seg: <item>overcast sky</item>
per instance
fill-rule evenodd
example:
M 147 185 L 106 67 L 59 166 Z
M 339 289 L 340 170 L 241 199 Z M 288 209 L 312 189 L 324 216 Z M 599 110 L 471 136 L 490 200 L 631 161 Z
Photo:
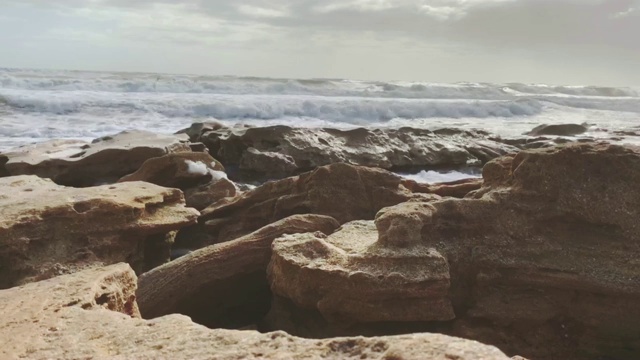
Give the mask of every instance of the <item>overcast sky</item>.
M 0 0 L 0 67 L 13 67 L 156 72 L 306 78 L 316 77 L 385 80 L 520 82 L 607 85 L 640 85 L 640 0 L 236 0 Z

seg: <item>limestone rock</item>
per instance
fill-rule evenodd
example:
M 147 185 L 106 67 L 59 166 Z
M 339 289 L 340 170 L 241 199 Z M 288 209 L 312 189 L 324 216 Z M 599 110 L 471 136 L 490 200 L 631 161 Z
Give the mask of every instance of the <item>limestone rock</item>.
M 150 318 L 173 313 L 180 313 L 189 316 L 197 322 L 210 327 L 240 327 L 260 320 L 268 311 L 270 302 L 266 273 L 267 265 L 271 256 L 271 244 L 274 239 L 285 234 L 312 232 L 331 234 L 339 225 L 335 219 L 326 216 L 306 214 L 292 216 L 268 225 L 248 235 L 232 241 L 207 247 L 190 253 L 176 260 L 154 269 L 142 275 L 139 282 L 138 301 L 144 318 Z
M 226 175 L 218 173 L 224 173 L 224 167 L 207 153 L 197 152 L 184 152 L 180 153 L 174 153 L 146 160 L 137 171 L 121 178 L 118 182 L 137 181 L 144 181 L 165 187 L 178 188 L 183 190 L 207 183 L 214 177 L 218 178 Z
M 436 251 L 420 245 L 420 229 L 408 228 L 402 230 L 396 229 L 394 236 L 379 240 L 375 225 L 370 221 L 356 221 L 343 225 L 340 230 L 329 236 L 309 233 L 283 236 L 274 241 L 272 258 L 269 267 L 269 278 L 273 294 L 291 301 L 300 308 L 315 309 L 332 325 L 346 327 L 351 323 L 438 321 L 454 319 L 453 309 L 448 298 L 449 280 L 449 268 L 444 258 Z M 288 318 L 281 313 L 270 318 L 273 328 L 291 331 L 300 335 L 313 336 L 317 334 L 303 332 L 283 326 L 280 320 Z M 406 223 L 391 224 L 385 229 L 389 235 L 393 228 Z M 412 203 L 413 206 L 429 206 L 425 204 Z
M 421 193 L 432 194 L 444 197 L 450 197 L 463 198 L 471 192 L 481 188 L 483 184 L 483 179 L 479 178 L 470 178 L 450 182 L 429 184 L 419 183 L 413 180 L 405 179 L 403 181 L 403 185 L 415 193 Z
M 0 358 L 7 359 L 126 359 L 306 359 L 377 359 L 492 360 L 505 360 L 510 359 L 494 347 L 467 340 L 435 334 L 417 334 L 387 337 L 367 338 L 358 337 L 317 340 L 296 338 L 281 332 L 263 334 L 253 331 L 212 330 L 196 324 L 183 315 L 172 315 L 148 321 L 136 318 L 134 297 L 136 276 L 124 263 L 108 267 L 81 272 L 27 285 L 23 287 L 0 291 Z
M 222 176 L 221 172 L 215 177 L 209 183 L 185 190 L 184 193 L 187 206 L 198 210 L 202 210 L 220 200 L 226 198 L 234 198 L 238 193 L 238 187 L 233 182 Z
M 428 203 L 409 201 L 381 210 L 375 218 L 376 232 L 370 223 L 347 224 L 327 238 L 310 234 L 291 235 L 275 240 L 271 265 L 271 285 L 276 296 L 269 319 L 275 328 L 283 328 L 295 334 L 313 337 L 340 334 L 387 333 L 425 329 L 476 340 L 497 346 L 508 354 L 520 354 L 533 359 L 636 359 L 640 353 L 640 250 L 640 148 L 576 143 L 555 148 L 523 151 L 516 155 L 495 160 L 485 166 L 483 187 L 470 193 L 463 199 L 448 198 Z M 448 287 L 438 287 L 429 294 L 451 304 L 454 314 L 430 320 L 418 316 L 438 308 L 427 306 L 412 308 L 413 317 L 402 318 L 398 308 L 404 287 L 400 282 L 393 289 L 398 297 L 378 306 L 371 316 L 367 311 L 376 297 L 361 288 L 367 283 L 367 274 L 377 274 L 383 279 L 403 274 L 403 279 L 418 279 L 432 274 L 448 281 Z M 382 254 L 407 258 L 396 263 L 386 262 Z M 366 288 L 370 292 L 387 289 L 384 284 L 375 283 Z M 410 256 L 433 255 L 414 266 Z M 349 285 L 347 273 L 355 280 Z
M 403 127 L 399 129 L 370 129 L 360 128 L 351 130 L 294 128 L 284 126 L 272 126 L 259 128 L 222 128 L 215 130 L 205 130 L 197 140 L 205 143 L 214 157 L 221 160 L 225 166 L 236 166 L 249 176 L 253 175 L 280 178 L 311 170 L 317 167 L 340 162 L 355 165 L 375 167 L 386 169 L 435 166 L 478 165 L 494 158 L 518 150 L 510 146 L 489 139 L 487 133 L 477 131 L 473 132 L 454 129 L 444 129 L 433 131 Z
M 115 182 L 123 176 L 134 172 L 148 159 L 175 152 L 191 152 L 186 135 L 160 135 L 145 131 L 126 131 L 115 135 L 103 137 L 95 140 L 91 143 L 65 140 L 55 140 L 18 148 L 14 151 L 3 154 L 9 159 L 4 166 L 10 175 L 35 175 L 45 178 L 49 178 L 58 184 L 70 186 L 83 187 Z
M 444 199 L 425 206 L 420 217 L 409 214 L 403 204 L 386 210 L 384 215 L 389 223 L 408 224 L 419 231 L 423 244 L 435 249 L 445 257 L 450 268 L 450 296 L 456 310 L 456 318 L 447 333 L 492 344 L 509 353 L 517 353 L 533 359 L 588 358 L 610 357 L 618 359 L 635 359 L 640 353 L 640 266 L 640 149 L 606 144 L 571 144 L 555 148 L 523 151 L 517 155 L 490 162 L 484 169 L 484 187 L 462 199 Z M 382 229 L 378 237 L 383 238 L 394 228 Z
M 192 123 L 190 127 L 176 132 L 176 134 L 184 134 L 188 135 L 191 142 L 196 142 L 200 141 L 201 135 L 207 132 L 221 129 L 227 127 L 220 122 L 216 121 L 210 121 L 204 122 Z
M 0 265 L 0 288 L 7 288 L 17 284 L 46 278 L 97 264 L 109 264 L 127 261 L 139 272 L 158 265 L 169 259 L 169 249 L 175 231 L 184 226 L 195 223 L 199 213 L 193 209 L 185 208 L 182 194 L 180 190 L 162 188 L 149 183 L 135 182 L 80 189 L 60 186 L 47 179 L 31 176 L 15 176 L 0 178 Z
M 268 224 L 295 214 L 317 214 L 331 216 L 341 223 L 361 219 L 373 219 L 377 211 L 384 207 L 406 201 L 415 196 L 402 185 L 402 180 L 399 176 L 380 169 L 361 167 L 338 163 L 320 168 L 301 175 L 267 183 L 251 191 L 246 192 L 235 198 L 223 199 L 203 210 L 199 222 L 203 224 L 205 232 L 212 237 L 208 240 L 199 240 L 195 243 L 195 237 L 189 236 L 185 239 L 176 239 L 182 248 L 199 248 L 213 243 L 231 240 L 247 234 Z
M 536 127 L 525 135 L 534 136 L 552 135 L 559 136 L 573 136 L 585 133 L 589 128 L 584 124 L 560 124 L 548 125 L 544 124 Z

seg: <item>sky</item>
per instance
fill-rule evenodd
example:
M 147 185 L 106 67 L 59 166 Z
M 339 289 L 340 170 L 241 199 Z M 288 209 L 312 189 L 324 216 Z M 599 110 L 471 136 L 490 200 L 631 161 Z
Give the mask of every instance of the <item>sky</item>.
M 640 85 L 640 0 L 182 0 L 0 0 L 0 67 L 151 72 L 302 78 L 335 78 L 448 82 L 514 82 L 589 85 Z

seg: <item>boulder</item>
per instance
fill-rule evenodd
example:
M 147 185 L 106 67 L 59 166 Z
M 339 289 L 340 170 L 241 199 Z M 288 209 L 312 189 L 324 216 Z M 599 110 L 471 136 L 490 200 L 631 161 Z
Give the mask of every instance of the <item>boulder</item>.
M 386 238 L 379 241 L 376 226 L 372 221 L 356 221 L 343 225 L 339 231 L 329 236 L 319 233 L 312 233 L 283 236 L 274 241 L 272 258 L 269 267 L 269 277 L 271 288 L 275 296 L 271 314 L 268 318 L 270 327 L 307 337 L 321 337 L 355 332 L 348 328 L 353 324 L 393 322 L 446 321 L 455 317 L 448 295 L 449 285 L 449 269 L 444 257 L 435 250 L 421 245 L 420 228 L 408 228 L 405 223 L 411 220 L 410 215 L 398 223 L 388 224 L 378 222 L 378 227 L 385 227 Z M 332 329 L 310 328 L 310 322 L 294 321 L 296 311 L 287 311 L 287 305 L 290 301 L 298 308 L 318 311 Z M 424 207 L 427 203 L 406 203 L 405 207 Z M 414 215 L 421 213 L 417 209 Z
M 172 152 L 191 152 L 186 135 L 160 135 L 145 131 L 126 131 L 115 135 L 99 138 L 90 143 L 72 140 L 55 140 L 17 148 L 13 151 L 4 154 L 8 159 L 3 168 L 11 175 L 36 175 L 40 177 L 52 179 L 55 183 L 68 186 L 85 187 L 115 182 L 123 176 L 134 172 L 148 159 L 162 156 Z
M 339 225 L 335 219 L 326 216 L 306 214 L 292 216 L 268 225 L 248 235 L 226 243 L 214 245 L 186 254 L 178 259 L 145 273 L 140 277 L 137 298 L 142 314 L 146 319 L 174 313 L 179 313 L 190 316 L 194 321 L 210 327 L 238 328 L 258 322 L 269 311 L 270 295 L 266 275 L 267 266 L 271 257 L 271 244 L 274 239 L 285 234 L 312 232 L 331 234 Z
M 199 213 L 193 209 L 185 208 L 183 196 L 180 190 L 163 188 L 149 183 L 134 182 L 80 189 L 60 186 L 47 179 L 31 176 L 13 176 L 0 179 L 0 265 L 0 288 L 7 288 L 23 283 L 47 278 L 98 264 L 109 264 L 126 261 L 139 273 L 168 261 L 170 248 L 176 230 L 196 222 Z
M 204 238 L 185 233 L 185 237 L 179 236 L 176 243 L 185 248 L 198 248 L 218 242 L 229 241 L 250 233 L 268 224 L 295 214 L 317 214 L 331 216 L 341 224 L 349 221 L 361 219 L 373 219 L 377 211 L 384 207 L 404 202 L 415 196 L 402 185 L 402 178 L 384 170 L 337 163 L 332 165 L 322 167 L 302 175 L 266 183 L 256 189 L 243 193 L 239 197 L 222 199 L 203 210 L 199 222 L 201 229 L 208 237 Z
M 233 198 L 238 194 L 239 190 L 237 186 L 227 178 L 225 173 L 218 172 L 213 174 L 212 179 L 209 183 L 188 189 L 184 191 L 187 206 L 198 210 L 202 210 L 211 205 L 219 200 L 226 198 Z
M 223 123 L 216 121 L 210 121 L 206 122 L 193 123 L 189 128 L 180 130 L 175 134 L 186 134 L 189 138 L 191 142 L 198 142 L 203 134 L 210 131 L 218 130 L 222 128 L 227 128 Z
M 137 317 L 135 298 L 136 275 L 125 263 L 103 268 L 88 270 L 0 292 L 0 358 L 7 359 L 27 358 L 32 359 L 232 359 L 382 359 L 487 360 L 509 360 L 507 356 L 494 347 L 467 340 L 436 334 L 417 334 L 387 337 L 367 338 L 358 337 L 317 340 L 299 338 L 280 332 L 263 334 L 253 331 L 212 330 L 191 322 L 189 318 L 182 315 L 171 315 L 149 321 Z
M 535 136 L 553 135 L 558 136 L 572 136 L 579 135 L 584 133 L 588 130 L 588 126 L 585 124 L 556 124 L 550 125 L 544 124 L 536 127 L 529 132 L 524 135 Z
M 353 130 L 296 128 L 285 126 L 272 126 L 257 128 L 235 128 L 204 129 L 199 137 L 193 139 L 205 143 L 213 156 L 218 159 L 226 166 L 239 168 L 240 172 L 232 175 L 245 178 L 254 177 L 280 178 L 293 175 L 322 166 L 339 162 L 356 165 L 390 169 L 443 166 L 477 165 L 482 164 L 494 158 L 517 150 L 511 146 L 490 140 L 488 134 L 480 131 L 467 131 L 455 129 L 442 129 L 434 131 L 404 127 L 397 129 L 372 129 L 358 128 Z
M 352 277 L 362 276 L 354 265 L 378 257 L 378 251 L 393 245 L 413 255 L 423 248 L 441 255 L 448 267 L 449 275 L 448 299 L 453 307 L 455 320 L 423 322 L 422 328 L 480 341 L 497 346 L 508 354 L 519 354 L 534 359 L 596 358 L 636 359 L 640 353 L 640 230 L 640 148 L 601 144 L 576 143 L 554 148 L 524 151 L 514 156 L 497 159 L 484 167 L 484 186 L 461 199 L 448 198 L 426 204 L 408 202 L 381 210 L 375 221 L 378 232 L 377 241 L 356 261 L 326 261 L 351 255 L 353 251 L 344 249 L 371 242 L 372 236 L 350 232 L 344 228 L 328 238 L 345 237 L 349 245 L 329 246 L 306 235 L 290 235 L 288 244 L 300 243 L 297 254 L 276 239 L 270 267 L 281 269 L 271 283 L 274 290 L 290 301 L 289 307 L 315 307 L 315 313 L 308 316 L 307 323 L 315 323 L 319 336 L 328 336 L 327 329 L 338 333 L 341 329 L 334 325 L 343 319 L 325 315 L 324 301 L 312 304 L 304 299 L 328 297 L 332 288 L 319 286 L 315 292 L 295 292 L 296 288 L 305 289 L 305 284 L 281 284 L 281 280 L 295 274 L 307 277 L 315 271 L 314 278 L 339 277 L 343 269 L 354 269 Z M 346 305 L 345 323 L 352 328 L 354 319 L 362 326 L 384 333 L 393 329 L 386 324 L 367 324 L 352 314 L 355 310 Z M 404 274 L 386 261 L 380 261 L 379 269 L 373 265 L 364 273 Z M 405 272 L 417 277 L 432 273 L 432 266 L 439 261 L 434 259 Z M 336 288 L 342 288 L 347 300 L 359 287 L 346 288 L 336 281 Z M 398 299 L 394 299 L 381 314 L 392 314 Z M 303 330 L 309 332 L 315 329 L 307 325 Z M 306 313 L 289 311 L 298 317 Z M 277 256 L 282 251 L 287 262 Z
M 214 178 L 227 177 L 224 173 L 224 167 L 207 153 L 199 152 L 184 152 L 180 153 L 173 153 L 158 157 L 146 160 L 137 171 L 121 178 L 118 182 L 137 181 L 143 181 L 148 182 L 165 187 L 178 188 L 183 190 L 207 183 Z

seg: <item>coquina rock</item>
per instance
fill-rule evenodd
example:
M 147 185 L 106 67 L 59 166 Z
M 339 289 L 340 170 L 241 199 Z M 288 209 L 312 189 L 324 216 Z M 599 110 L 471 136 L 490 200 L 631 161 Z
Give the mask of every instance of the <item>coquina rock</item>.
M 173 313 L 178 313 L 190 316 L 196 322 L 211 327 L 239 328 L 260 322 L 269 309 L 271 300 L 266 274 L 267 266 L 271 257 L 271 244 L 274 239 L 285 234 L 312 232 L 331 234 L 339 225 L 336 220 L 327 216 L 307 214 L 291 216 L 264 227 L 250 234 L 235 240 L 206 247 L 192 252 L 176 260 L 154 269 L 142 275 L 139 280 L 138 301 L 142 314 L 146 318 L 152 318 Z
M 572 144 L 555 148 L 523 151 L 512 157 L 503 157 L 484 166 L 484 186 L 462 199 L 445 199 L 428 203 L 405 203 L 380 210 L 375 221 L 377 237 L 369 224 L 357 232 L 347 226 L 325 239 L 311 234 L 290 235 L 275 240 L 271 264 L 271 287 L 284 305 L 277 308 L 281 324 L 287 325 L 284 313 L 292 319 L 289 329 L 295 334 L 326 336 L 338 333 L 368 332 L 383 333 L 399 331 L 398 322 L 404 323 L 404 330 L 427 329 L 489 343 L 512 355 L 518 354 L 534 359 L 636 359 L 640 354 L 640 236 L 640 149 L 606 144 Z M 452 319 L 441 318 L 415 324 L 396 307 L 403 302 L 415 303 L 429 296 L 450 302 L 453 309 Z M 432 292 L 412 293 L 406 281 L 426 279 L 430 276 L 442 282 Z M 420 315 L 439 308 L 431 305 L 411 312 Z M 426 257 L 420 265 L 412 266 L 412 259 L 421 254 Z M 336 306 L 338 294 L 346 300 L 343 307 Z M 312 279 L 319 284 L 313 291 L 307 285 Z M 393 278 L 397 287 L 386 285 Z M 359 294 L 361 307 L 354 306 Z M 426 284 L 418 289 L 430 289 Z
M 188 232 L 184 238 L 179 236 L 177 243 L 186 248 L 198 248 L 218 242 L 222 242 L 235 239 L 276 221 L 295 214 L 315 214 L 331 216 L 341 224 L 349 221 L 361 219 L 373 219 L 378 210 L 422 195 L 416 195 L 404 187 L 400 177 L 384 170 L 337 163 L 301 175 L 267 183 L 253 190 L 246 192 L 235 198 L 228 198 L 218 201 L 202 211 L 202 215 L 199 219 L 200 233 L 207 234 L 207 238 L 200 238 Z M 423 197 L 435 197 L 425 193 Z
M 272 328 L 284 330 L 301 336 L 324 337 L 333 335 L 331 330 L 326 331 L 321 328 L 307 328 L 314 325 L 302 318 L 295 320 L 295 312 L 285 312 L 286 304 L 282 304 L 283 298 L 292 302 L 301 309 L 317 309 L 335 333 L 359 323 L 438 321 L 452 320 L 455 316 L 449 297 L 449 269 L 445 258 L 436 250 L 420 245 L 420 232 L 404 231 L 394 237 L 388 236 L 388 241 L 379 241 L 376 228 L 372 221 L 355 221 L 344 225 L 339 231 L 329 236 L 319 233 L 283 236 L 274 241 L 272 259 L 269 265 L 269 277 L 272 291 L 276 296 L 268 320 Z M 407 203 L 418 207 L 425 204 Z
M 160 186 L 167 187 L 178 188 L 184 190 L 209 182 L 214 177 L 225 176 L 217 174 L 221 172 L 224 173 L 224 167 L 207 153 L 199 152 L 182 152 L 168 154 L 163 156 L 149 159 L 144 162 L 138 170 L 131 174 L 122 177 L 118 182 L 137 181 L 146 181 Z
M 161 135 L 145 131 L 126 131 L 115 135 L 99 138 L 90 143 L 72 140 L 54 140 L 38 144 L 21 147 L 4 154 L 7 159 L 3 167 L 6 172 L 11 175 L 36 175 L 40 177 L 52 179 L 56 184 L 78 187 L 83 187 L 113 183 L 125 175 L 135 172 L 148 159 L 162 156 L 169 153 L 180 152 L 191 152 L 187 135 Z
M 202 210 L 216 201 L 226 197 L 234 197 L 238 191 L 234 183 L 228 180 L 224 167 L 207 153 L 201 152 L 182 152 L 172 153 L 145 161 L 137 171 L 122 178 L 117 182 L 144 181 L 165 187 L 178 188 L 184 191 L 187 206 Z
M 239 168 L 240 173 L 235 176 L 281 178 L 293 175 L 322 166 L 335 163 L 343 163 L 387 169 L 395 169 L 421 167 L 450 167 L 482 164 L 498 156 L 517 151 L 516 148 L 489 139 L 489 134 L 479 131 L 468 131 L 453 129 L 442 129 L 434 131 L 404 127 L 397 129 L 372 129 L 358 128 L 353 130 L 296 128 L 285 126 L 275 126 L 256 128 L 203 126 L 190 129 L 191 136 L 200 128 L 200 136 L 192 136 L 192 141 L 201 141 L 208 147 L 212 155 L 226 166 Z
M 85 267 L 127 261 L 139 273 L 168 261 L 170 246 L 178 229 L 196 222 L 198 211 L 184 207 L 184 199 L 181 190 L 163 188 L 149 183 L 133 182 L 81 189 L 60 186 L 47 179 L 31 176 L 13 176 L 0 179 L 0 288 L 8 288 L 22 283 L 44 279 L 63 273 L 73 272 Z
M 380 359 L 489 360 L 508 360 L 507 356 L 494 347 L 468 340 L 435 334 L 417 334 L 388 337 L 366 338 L 359 337 L 316 340 L 298 338 L 279 332 L 263 334 L 253 331 L 212 330 L 191 322 L 189 318 L 181 315 L 171 315 L 149 321 L 138 318 L 135 299 L 136 276 L 127 264 L 116 264 L 108 267 L 88 270 L 0 292 L 0 359 L 110 359 L 346 359 Z

